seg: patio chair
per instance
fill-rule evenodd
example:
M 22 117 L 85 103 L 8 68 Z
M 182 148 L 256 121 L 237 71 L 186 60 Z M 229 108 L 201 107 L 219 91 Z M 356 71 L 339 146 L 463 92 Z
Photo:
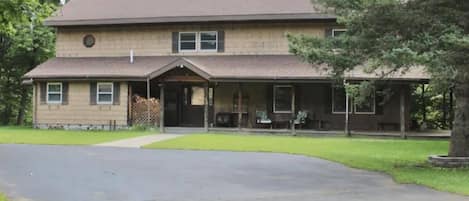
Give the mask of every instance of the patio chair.
M 270 125 L 271 128 L 272 126 L 272 120 L 268 117 L 267 112 L 268 111 L 256 111 L 256 124 L 265 125 Z
M 299 111 L 297 115 L 296 114 L 296 118 L 293 121 L 295 126 L 298 125 L 301 129 L 302 125 L 305 125 L 308 117 L 308 112 L 306 111 Z

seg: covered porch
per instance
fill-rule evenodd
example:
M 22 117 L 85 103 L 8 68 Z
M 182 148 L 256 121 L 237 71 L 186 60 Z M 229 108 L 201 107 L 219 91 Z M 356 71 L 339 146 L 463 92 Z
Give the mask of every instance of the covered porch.
M 354 104 L 352 100 L 348 99 L 343 88 L 335 84 L 329 79 L 327 74 L 309 65 L 302 63 L 292 56 L 284 56 L 283 63 L 267 56 L 238 57 L 238 60 L 233 60 L 232 56 L 180 58 L 151 73 L 145 82 L 129 82 L 129 96 L 140 96 L 159 100 L 161 109 L 159 113 L 160 118 L 157 124 L 163 133 L 167 127 L 193 127 L 200 128 L 204 131 L 254 131 L 298 133 L 321 132 L 328 133 L 332 131 L 357 131 L 397 132 L 404 133 L 411 127 L 410 114 L 410 84 L 414 83 L 425 82 L 426 79 L 411 77 L 395 79 L 387 79 L 381 82 L 367 104 L 361 105 Z M 352 83 L 374 78 L 361 76 L 356 78 L 350 78 Z M 263 74 L 259 74 L 258 69 L 268 70 Z M 384 88 L 386 88 L 387 97 L 384 101 Z M 131 109 L 132 102 L 129 103 Z

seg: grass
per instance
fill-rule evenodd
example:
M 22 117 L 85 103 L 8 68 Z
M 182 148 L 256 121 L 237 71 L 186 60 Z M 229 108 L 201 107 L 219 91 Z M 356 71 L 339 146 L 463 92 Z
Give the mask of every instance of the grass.
M 313 138 L 297 137 L 230 135 L 196 134 L 161 142 L 145 146 L 145 148 L 158 149 L 179 149 L 202 150 L 218 150 L 252 152 L 269 152 L 295 154 L 322 158 L 328 160 L 338 162 L 351 167 L 388 173 L 399 183 L 409 183 L 423 185 L 439 190 L 461 194 L 465 195 L 469 195 L 469 169 L 448 169 L 431 167 L 426 162 L 428 156 L 434 154 L 446 154 L 449 146 L 447 141 L 437 140 L 400 140 L 356 138 Z
M 108 131 L 76 131 L 54 130 L 42 130 L 23 127 L 0 127 L 0 144 L 36 144 L 59 145 L 88 145 L 112 141 L 152 134 L 155 132 L 135 130 L 127 131 L 116 131 L 112 132 Z
M 6 196 L 4 194 L 0 193 L 0 201 L 7 201 Z

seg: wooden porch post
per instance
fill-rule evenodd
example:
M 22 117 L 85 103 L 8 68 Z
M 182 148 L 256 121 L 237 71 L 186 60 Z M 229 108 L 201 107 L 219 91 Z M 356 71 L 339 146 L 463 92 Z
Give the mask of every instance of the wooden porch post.
M 209 90 L 208 83 L 206 83 L 204 87 L 205 92 L 204 103 L 204 131 L 207 132 L 209 131 L 208 126 L 209 128 L 208 121 L 209 99 Z
M 165 133 L 164 119 L 165 115 L 165 104 L 164 87 L 165 89 L 164 84 L 159 84 L 160 90 L 160 133 Z
M 294 114 L 296 114 L 295 109 L 296 111 L 295 104 L 296 100 L 295 95 L 295 86 L 292 86 L 292 90 L 291 99 L 292 100 L 291 107 L 292 114 L 291 127 L 291 131 L 292 135 L 296 135 L 296 131 L 295 124 L 296 115 Z
M 242 125 L 242 98 L 243 100 L 242 93 L 242 86 L 240 82 L 238 85 L 238 130 L 241 131 Z
M 147 126 L 151 125 L 151 102 L 150 104 L 151 89 L 150 78 L 147 78 Z
M 427 117 L 426 110 L 425 93 L 425 85 L 423 82 L 422 87 L 422 95 L 421 93 L 422 108 L 423 122 L 424 129 L 428 128 L 427 127 Z
M 449 128 L 452 129 L 453 129 L 454 113 L 454 105 L 453 107 L 454 101 L 454 97 L 453 90 L 452 88 L 450 89 L 449 98 L 450 105 L 449 108 L 450 106 L 449 113 Z
M 404 140 L 405 139 L 407 138 L 406 133 L 406 115 L 405 110 L 406 112 L 405 99 L 405 90 L 406 90 L 403 86 L 400 91 L 400 126 L 401 136 Z
M 350 122 L 349 116 L 350 118 L 349 113 L 350 103 L 349 99 L 350 99 L 349 95 L 346 89 L 346 87 L 348 84 L 346 80 L 344 80 L 344 86 L 346 98 L 345 101 L 346 101 L 345 106 L 346 106 L 345 111 L 345 122 L 344 131 L 346 135 L 350 137 L 351 135 L 351 133 L 349 127 L 349 120 Z

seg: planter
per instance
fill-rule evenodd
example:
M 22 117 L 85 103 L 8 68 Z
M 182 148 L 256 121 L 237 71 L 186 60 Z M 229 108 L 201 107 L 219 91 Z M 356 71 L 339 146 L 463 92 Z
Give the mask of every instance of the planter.
M 456 168 L 469 167 L 469 157 L 457 157 L 439 156 L 435 155 L 429 157 L 429 162 L 434 166 L 439 167 L 452 168 Z

